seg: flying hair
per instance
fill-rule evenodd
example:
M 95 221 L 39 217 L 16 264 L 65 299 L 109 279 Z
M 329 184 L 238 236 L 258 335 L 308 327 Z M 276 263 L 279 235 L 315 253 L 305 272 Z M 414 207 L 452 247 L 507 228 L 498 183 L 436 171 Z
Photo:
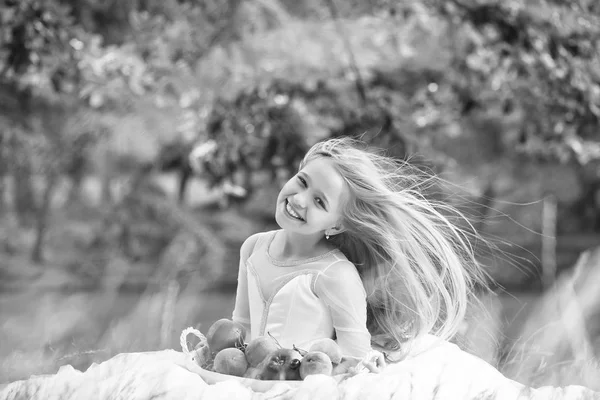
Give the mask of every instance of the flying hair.
M 450 340 L 456 333 L 465 316 L 469 302 L 479 284 L 485 287 L 485 275 L 475 256 L 470 240 L 474 234 L 453 221 L 457 218 L 470 225 L 464 216 L 451 205 L 425 197 L 426 190 L 437 182 L 434 174 L 427 174 L 407 162 L 383 155 L 358 140 L 344 137 L 324 141 L 313 145 L 302 161 L 301 168 L 315 158 L 325 157 L 329 158 L 346 183 L 350 194 L 343 204 L 342 222 L 345 231 L 329 238 L 358 269 L 367 293 L 367 323 L 374 343 L 385 350 L 396 351 L 418 336 L 429 333 Z

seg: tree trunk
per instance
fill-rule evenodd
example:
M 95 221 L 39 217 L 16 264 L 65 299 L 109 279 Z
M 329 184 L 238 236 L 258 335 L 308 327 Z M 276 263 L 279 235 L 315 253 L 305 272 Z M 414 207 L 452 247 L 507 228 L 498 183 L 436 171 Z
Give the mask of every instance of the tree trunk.
M 38 210 L 37 217 L 36 238 L 31 254 L 31 260 L 37 263 L 43 262 L 44 256 L 43 258 L 44 242 L 47 231 L 49 215 L 51 211 L 52 196 L 54 193 L 58 180 L 58 176 L 52 172 L 47 178 L 46 186 L 43 195 L 42 201 Z
M 339 20 L 339 10 L 334 0 L 326 0 L 331 15 L 337 27 L 338 33 L 344 44 L 345 50 L 347 54 L 350 69 L 354 76 L 354 83 L 359 97 L 361 101 L 362 106 L 366 108 L 367 102 L 367 92 L 363 77 L 358 67 L 358 64 L 351 44 L 348 38 L 348 34 L 344 29 L 343 25 Z
M 496 195 L 493 182 L 490 182 L 480 197 L 477 202 L 477 214 L 475 215 L 476 221 L 474 224 L 475 230 L 480 233 L 484 230 L 486 226 L 487 220 L 489 218 L 493 203 L 494 203 Z
M 15 155 L 26 154 L 27 149 L 24 148 L 23 144 L 19 142 L 17 135 L 13 132 L 9 140 L 10 146 L 12 170 L 13 186 L 12 200 L 13 208 L 21 225 L 28 225 L 33 221 L 37 207 L 36 206 L 36 197 L 32 182 L 32 168 L 27 157 L 22 157 L 22 159 L 15 158 Z
M 556 227 L 557 223 L 557 201 L 555 197 L 551 195 L 547 195 L 544 199 L 542 205 L 542 234 L 541 238 L 542 242 L 541 258 L 542 268 L 542 282 L 545 288 L 550 288 L 555 282 L 557 272 L 556 251 L 556 239 L 557 231 Z
M 4 213 L 6 206 L 6 188 L 5 186 L 8 166 L 7 157 L 8 152 L 6 148 L 8 144 L 7 137 L 7 133 L 4 129 L 0 131 L 0 215 Z

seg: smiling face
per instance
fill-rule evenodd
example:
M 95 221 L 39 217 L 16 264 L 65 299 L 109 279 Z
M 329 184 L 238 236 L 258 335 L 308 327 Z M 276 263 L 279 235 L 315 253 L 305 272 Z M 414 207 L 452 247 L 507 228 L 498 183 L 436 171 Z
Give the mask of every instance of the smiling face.
M 342 176 L 337 172 L 330 159 L 323 157 L 311 160 L 293 177 L 284 185 L 278 196 L 275 217 L 278 224 L 284 230 L 304 235 L 317 235 L 322 236 L 332 228 L 339 225 L 344 200 L 349 192 Z

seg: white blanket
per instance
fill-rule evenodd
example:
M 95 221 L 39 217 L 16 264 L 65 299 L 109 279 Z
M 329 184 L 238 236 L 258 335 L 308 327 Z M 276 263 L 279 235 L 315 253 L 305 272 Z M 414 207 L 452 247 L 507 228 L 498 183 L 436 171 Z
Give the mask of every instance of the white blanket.
M 563 388 L 547 387 L 532 389 L 508 379 L 487 363 L 461 350 L 453 344 L 430 338 L 413 351 L 408 359 L 388 366 L 381 374 L 363 373 L 337 383 L 332 377 L 320 376 L 309 377 L 298 387 L 292 387 L 285 382 L 278 383 L 265 393 L 257 393 L 235 381 L 222 382 L 210 385 L 192 371 L 189 355 L 172 350 L 153 352 L 120 354 L 100 364 L 94 364 L 83 373 L 69 366 L 62 367 L 55 375 L 33 376 L 27 380 L 12 382 L 0 391 L 0 400 L 28 399 L 37 400 L 121 399 L 142 400 L 228 399 L 273 400 L 298 399 L 314 400 L 327 399 L 401 399 L 405 400 L 462 399 L 567 399 L 600 399 L 600 394 L 580 386 L 570 386 Z

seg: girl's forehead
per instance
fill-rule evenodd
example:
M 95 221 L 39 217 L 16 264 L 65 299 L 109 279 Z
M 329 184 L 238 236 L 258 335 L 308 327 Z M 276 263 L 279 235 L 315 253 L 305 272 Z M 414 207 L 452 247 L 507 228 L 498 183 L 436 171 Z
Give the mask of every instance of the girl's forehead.
M 311 160 L 307 162 L 301 170 L 301 172 L 312 174 L 324 178 L 330 178 L 335 179 L 335 177 L 343 178 L 335 167 L 333 162 L 329 159 L 324 157 L 319 157 Z
M 336 168 L 332 160 L 324 157 L 319 157 L 308 162 L 299 173 L 306 175 L 313 186 L 317 189 L 323 191 L 325 195 L 340 201 L 343 195 L 346 193 L 347 189 L 345 181 Z

